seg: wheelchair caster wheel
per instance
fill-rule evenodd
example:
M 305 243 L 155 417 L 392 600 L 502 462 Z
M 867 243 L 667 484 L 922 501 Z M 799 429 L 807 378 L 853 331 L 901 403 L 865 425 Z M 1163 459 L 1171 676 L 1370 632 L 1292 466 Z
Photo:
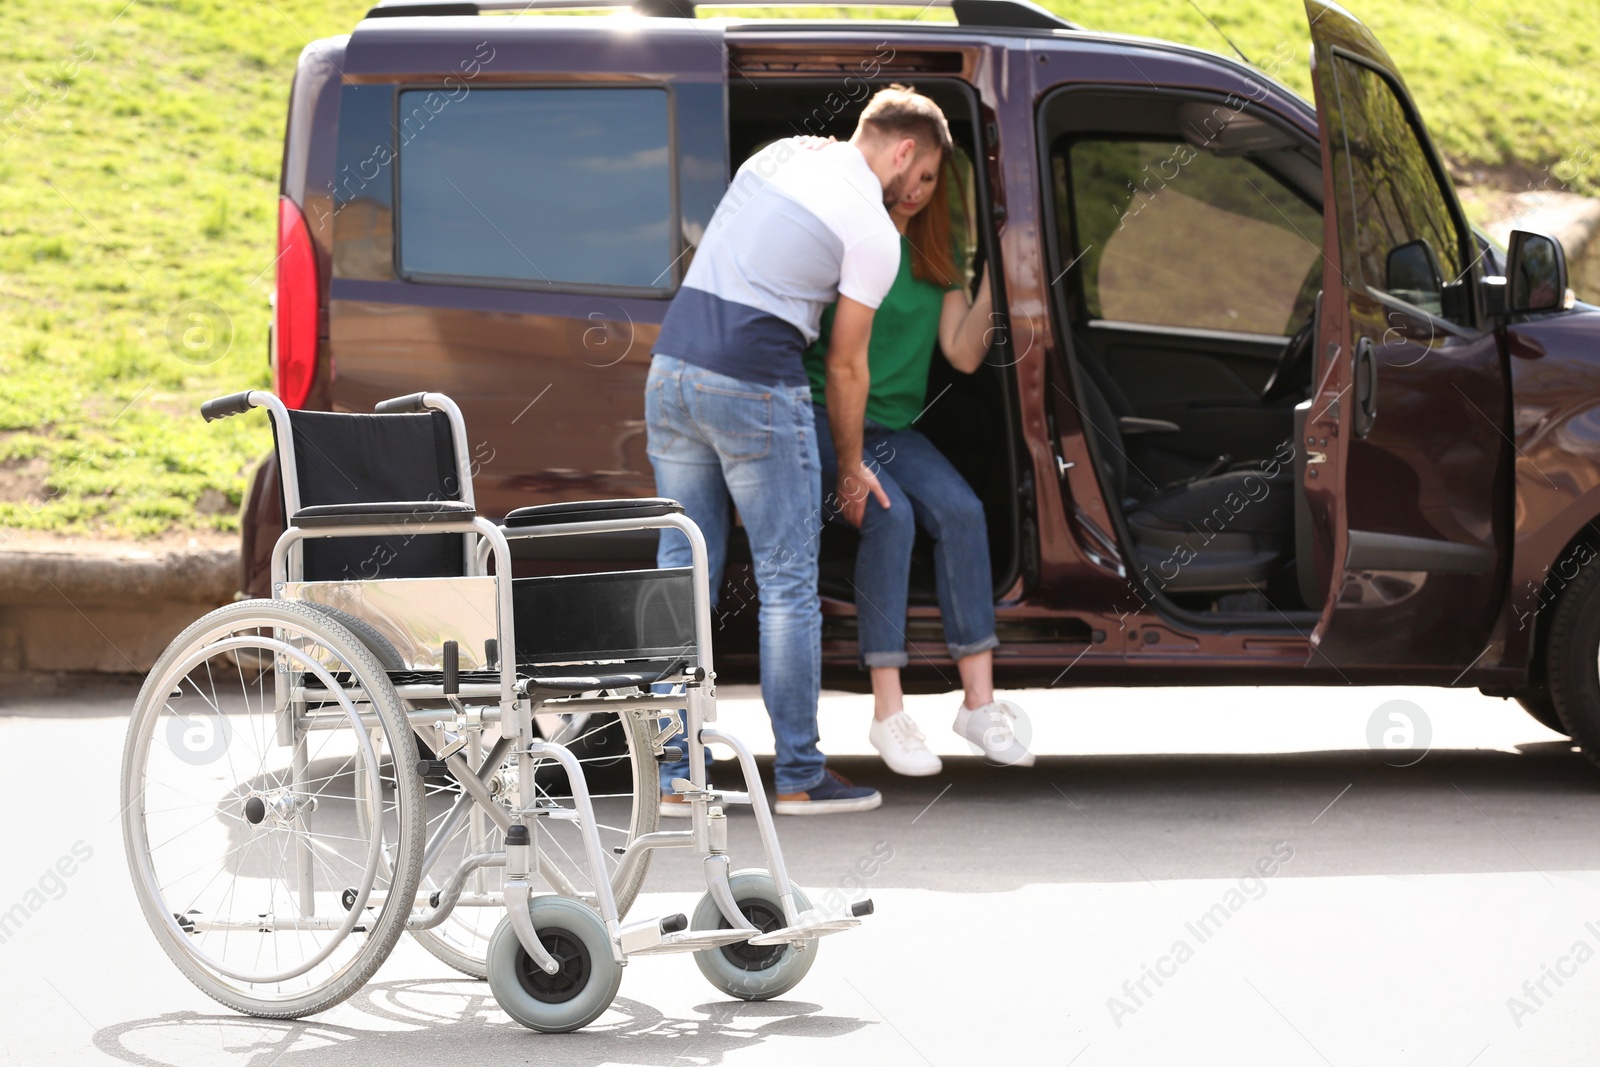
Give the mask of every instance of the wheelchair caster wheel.
M 694 959 L 701 972 L 719 991 L 740 999 L 754 1001 L 772 999 L 790 990 L 806 976 L 816 958 L 818 942 L 814 939 L 805 942 L 776 945 L 753 945 L 743 942 L 695 952 Z M 735 872 L 729 880 L 737 906 L 748 921 L 764 932 L 781 928 L 785 923 L 782 905 L 775 881 L 766 870 L 753 869 Z M 690 925 L 697 930 L 731 928 L 709 893 L 700 898 Z M 811 905 L 801 890 L 792 886 L 797 911 L 806 911 Z
M 620 986 L 621 966 L 613 959 L 610 938 L 603 921 L 590 907 L 569 897 L 539 896 L 529 902 L 530 915 L 541 942 L 561 966 L 556 974 L 547 974 L 531 960 L 512 930 L 509 918 L 502 919 L 490 939 L 487 958 L 487 979 L 499 1006 L 517 1022 L 539 1032 L 558 1033 L 576 1030 L 595 1020 L 610 1006 Z

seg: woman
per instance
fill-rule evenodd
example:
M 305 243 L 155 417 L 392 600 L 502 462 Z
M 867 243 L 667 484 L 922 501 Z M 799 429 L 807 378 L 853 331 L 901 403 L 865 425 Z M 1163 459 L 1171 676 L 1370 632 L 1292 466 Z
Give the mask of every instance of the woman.
M 934 538 L 937 591 L 947 644 L 960 673 L 965 696 L 952 728 L 1001 764 L 1031 765 L 1034 757 L 1015 736 L 1016 705 L 994 698 L 991 651 L 997 646 L 985 519 L 981 502 L 953 465 L 912 425 L 925 409 L 927 381 L 935 340 L 953 368 L 970 375 L 985 358 L 993 302 L 985 270 L 976 301 L 969 299 L 952 238 L 951 209 L 965 199 L 951 200 L 948 190 L 959 183 L 948 163 L 935 174 L 910 183 L 888 212 L 902 235 L 901 272 L 874 317 L 868 357 L 871 380 L 862 447 L 891 503 L 887 509 L 868 496 L 854 576 L 862 664 L 870 673 L 876 711 L 868 738 L 892 770 L 905 775 L 935 775 L 943 767 L 903 705 L 900 670 L 908 661 L 904 631 L 912 547 L 918 526 Z M 833 317 L 831 307 L 823 316 L 822 333 L 805 358 L 812 384 L 825 506 L 830 519 L 843 522 L 836 493 L 837 465 L 826 409 L 824 360 Z

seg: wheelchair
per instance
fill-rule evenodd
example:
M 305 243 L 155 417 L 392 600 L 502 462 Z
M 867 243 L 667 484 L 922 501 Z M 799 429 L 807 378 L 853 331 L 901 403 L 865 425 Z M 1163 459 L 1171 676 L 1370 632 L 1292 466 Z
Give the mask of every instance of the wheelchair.
M 517 509 L 498 524 L 476 514 L 465 420 L 447 396 L 425 392 L 381 402 L 373 414 L 291 411 L 272 393 L 249 390 L 202 404 L 207 422 L 265 407 L 274 433 L 287 528 L 273 547 L 271 599 L 238 600 L 197 620 L 169 645 L 147 677 L 130 718 L 122 770 L 122 827 L 133 882 L 145 917 L 166 954 L 205 994 L 246 1015 L 292 1019 L 328 1009 L 358 990 L 406 933 L 446 964 L 487 981 L 500 1006 L 517 1022 L 543 1033 L 578 1030 L 611 1004 L 631 956 L 691 951 L 702 974 L 725 995 L 759 1001 L 789 991 L 812 967 L 820 937 L 860 925 L 872 902 L 821 911 L 790 881 L 752 753 L 738 738 L 717 729 L 707 558 L 703 536 L 673 500 L 574 501 Z M 692 548 L 692 567 L 515 579 L 512 543 L 652 529 L 682 533 Z M 692 913 L 627 920 L 656 849 L 691 848 L 701 857 L 707 890 Z M 734 870 L 728 851 L 726 800 L 707 786 L 707 745 L 731 748 L 746 780 L 766 867 Z M 690 776 L 671 783 L 690 808 L 687 830 L 659 830 L 658 762 L 682 757 L 686 744 Z

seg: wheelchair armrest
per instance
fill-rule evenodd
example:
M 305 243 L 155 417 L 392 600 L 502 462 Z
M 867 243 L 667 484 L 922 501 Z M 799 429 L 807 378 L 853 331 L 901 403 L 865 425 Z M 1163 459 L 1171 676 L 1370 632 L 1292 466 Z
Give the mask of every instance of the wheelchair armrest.
M 519 508 L 509 513 L 503 524 L 506 528 L 522 528 L 599 521 L 654 518 L 683 512 L 682 504 L 666 498 L 634 498 L 630 499 L 596 500 L 560 502 Z
M 303 528 L 361 525 L 394 525 L 444 523 L 469 521 L 477 516 L 473 505 L 453 500 L 426 500 L 403 502 L 380 502 L 312 505 L 301 509 L 290 518 L 290 525 Z

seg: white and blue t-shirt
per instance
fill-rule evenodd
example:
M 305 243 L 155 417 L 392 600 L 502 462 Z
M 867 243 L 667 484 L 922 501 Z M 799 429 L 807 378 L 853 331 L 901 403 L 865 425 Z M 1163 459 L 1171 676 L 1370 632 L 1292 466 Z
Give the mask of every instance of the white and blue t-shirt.
M 822 311 L 841 294 L 876 310 L 893 283 L 900 267 L 901 239 L 884 206 L 882 186 L 855 145 L 843 141 L 810 150 L 791 138 L 774 142 L 743 163 L 716 210 L 682 284 L 667 311 L 653 351 L 742 380 L 776 386 L 809 384 L 801 356 L 817 336 Z

